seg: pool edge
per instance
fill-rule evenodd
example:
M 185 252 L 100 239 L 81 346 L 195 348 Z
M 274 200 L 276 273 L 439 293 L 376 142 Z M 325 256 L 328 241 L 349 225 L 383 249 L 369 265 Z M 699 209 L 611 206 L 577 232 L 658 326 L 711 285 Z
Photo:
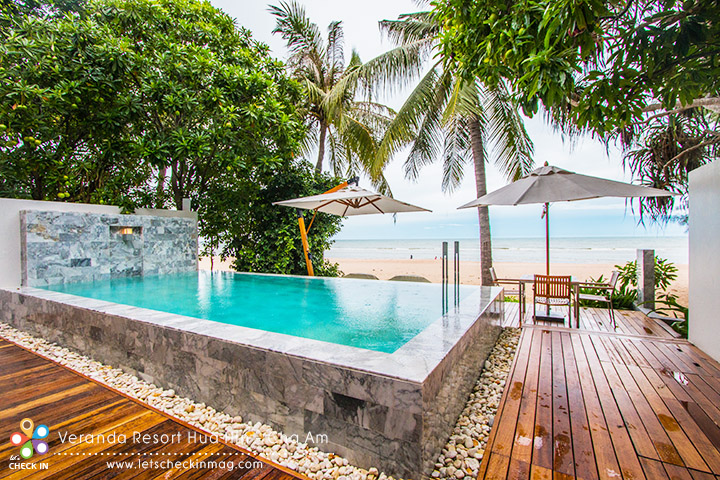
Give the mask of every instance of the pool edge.
M 440 448 L 451 431 L 484 360 L 499 334 L 502 304 L 498 299 L 500 289 L 478 289 L 488 302 L 473 320 L 465 313 L 447 316 L 437 322 L 447 322 L 447 351 L 428 364 L 424 358 L 421 377 L 393 376 L 381 367 L 393 355 L 343 346 L 353 357 L 359 351 L 371 353 L 379 367 L 373 370 L 367 361 L 362 369 L 328 360 L 302 356 L 302 348 L 291 351 L 273 351 L 262 345 L 245 344 L 186 328 L 201 328 L 203 320 L 131 307 L 113 307 L 112 303 L 89 299 L 99 305 L 82 307 L 66 300 L 73 295 L 26 287 L 18 290 L 0 290 L 0 302 L 3 306 L 3 321 L 126 370 L 199 401 L 270 424 L 287 434 L 328 431 L 337 433 L 323 449 L 334 450 L 362 466 L 379 466 L 396 475 L 415 478 L 428 474 Z M 428 331 L 426 338 L 418 339 L 417 345 L 437 340 L 436 332 Z M 325 343 L 301 338 L 311 349 Z M 147 311 L 159 318 L 149 322 Z M 158 322 L 161 316 L 176 322 Z M 402 361 L 395 368 L 407 367 Z

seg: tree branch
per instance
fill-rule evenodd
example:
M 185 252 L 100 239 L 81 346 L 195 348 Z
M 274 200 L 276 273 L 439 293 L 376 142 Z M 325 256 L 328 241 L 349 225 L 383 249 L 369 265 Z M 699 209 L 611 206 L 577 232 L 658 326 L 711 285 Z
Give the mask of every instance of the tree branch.
M 707 97 L 694 100 L 692 103 L 684 105 L 671 111 L 668 111 L 664 113 L 658 115 L 660 116 L 668 114 L 676 113 L 693 108 L 700 107 L 705 107 L 716 106 L 720 107 L 720 97 Z M 665 107 L 660 103 L 654 103 L 643 108 L 643 113 L 647 113 L 659 110 Z
M 669 160 L 665 165 L 668 165 L 690 152 L 706 146 L 714 144 L 720 142 L 720 132 L 714 132 L 711 138 L 685 150 L 684 150 L 674 157 Z

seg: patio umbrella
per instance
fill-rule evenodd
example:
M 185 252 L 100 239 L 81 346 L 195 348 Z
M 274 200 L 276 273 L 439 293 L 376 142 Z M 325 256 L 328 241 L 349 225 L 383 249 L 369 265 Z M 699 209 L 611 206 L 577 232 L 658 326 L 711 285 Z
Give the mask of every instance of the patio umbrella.
M 533 171 L 528 175 L 508 185 L 459 207 L 459 209 L 482 206 L 499 205 L 514 205 L 543 203 L 546 226 L 546 274 L 549 275 L 549 203 L 563 201 L 572 201 L 605 197 L 664 197 L 671 196 L 676 194 L 660 189 L 641 186 L 574 173 L 545 163 L 545 165 Z
M 298 209 L 298 219 L 308 272 L 310 276 L 314 275 L 307 239 L 307 233 L 311 227 L 317 212 L 322 212 L 340 216 L 351 216 L 358 215 L 430 211 L 424 208 L 409 204 L 359 187 L 357 176 L 333 188 L 322 194 L 276 202 L 272 205 L 281 205 Z M 314 211 L 313 218 L 306 229 L 301 209 Z
M 317 211 L 342 216 L 407 212 L 431 211 L 424 208 L 409 204 L 381 194 L 366 190 L 355 185 L 349 185 L 334 192 L 282 201 L 273 203 L 273 205 L 279 205 Z

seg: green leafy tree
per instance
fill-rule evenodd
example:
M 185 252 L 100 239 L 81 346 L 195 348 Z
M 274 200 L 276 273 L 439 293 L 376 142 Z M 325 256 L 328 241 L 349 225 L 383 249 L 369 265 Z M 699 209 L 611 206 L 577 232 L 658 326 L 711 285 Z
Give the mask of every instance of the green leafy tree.
M 323 39 L 318 26 L 307 18 L 304 7 L 293 1 L 270 7 L 270 11 L 276 18 L 276 28 L 272 31 L 281 35 L 285 40 L 290 51 L 288 66 L 293 76 L 303 85 L 304 101 L 303 112 L 310 131 L 302 152 L 308 154 L 315 145 L 318 150 L 316 170 L 322 172 L 327 149 L 329 154 L 328 161 L 330 169 L 336 176 L 347 176 L 361 172 L 369 173 L 374 186 L 383 192 L 389 192 L 389 188 L 381 172 L 372 168 L 378 143 L 394 112 L 386 106 L 371 100 L 358 99 L 365 85 L 357 81 L 357 72 L 365 68 L 357 53 L 353 52 L 350 62 L 345 62 L 342 22 L 336 21 L 329 24 L 327 40 Z
M 371 74 L 388 82 L 402 85 L 417 77 L 425 62 L 432 60 L 430 68 L 419 81 L 387 129 L 378 151 L 376 168 L 381 170 L 399 149 L 408 144 L 413 145 L 404 166 L 407 178 L 417 179 L 423 166 L 439 160 L 443 166 L 442 189 L 450 192 L 459 185 L 467 170 L 473 169 L 477 196 L 486 195 L 486 164 L 489 160 L 488 145 L 494 144 L 494 162 L 509 179 L 515 180 L 528 173 L 533 165 L 533 146 L 524 126 L 523 120 L 501 83 L 492 88 L 487 88 L 477 81 L 461 77 L 454 68 L 445 68 L 443 58 L 436 57 L 440 27 L 431 12 L 420 12 L 401 16 L 398 20 L 381 22 L 381 28 L 395 44 L 396 48 L 370 62 Z M 478 211 L 481 254 L 481 279 L 484 284 L 491 284 L 492 252 L 488 207 L 479 207 Z
M 716 61 L 720 48 L 720 9 L 717 1 L 672 0 L 572 1 L 507 2 L 501 1 L 440 0 L 435 6 L 443 25 L 442 41 L 445 58 L 469 78 L 477 77 L 490 86 L 507 81 L 528 114 L 534 114 L 542 104 L 552 118 L 570 134 L 589 130 L 609 143 L 619 139 L 628 153 L 625 162 L 644 183 L 686 192 L 687 172 L 715 157 L 720 139 L 717 113 L 720 109 L 720 64 Z M 646 211 L 657 217 L 668 217 L 673 200 L 654 199 L 641 204 L 641 212 Z
M 116 33 L 136 45 L 142 58 L 141 69 L 134 76 L 137 87 L 133 94 L 144 115 L 135 124 L 137 155 L 154 167 L 157 175 L 156 207 L 165 206 L 167 200 L 179 209 L 185 197 L 202 197 L 212 179 L 229 170 L 243 171 L 244 165 L 258 162 L 267 166 L 292 155 L 304 128 L 295 115 L 294 103 L 300 98 L 298 86 L 284 75 L 283 65 L 269 57 L 267 46 L 254 41 L 247 30 L 237 30 L 231 17 L 207 3 L 191 0 L 109 0 L 96 13 L 97 22 L 110 25 Z
M 270 168 L 261 167 L 252 169 L 245 175 L 222 175 L 212 181 L 203 202 L 198 205 L 201 227 L 205 234 L 205 255 L 220 254 L 222 258 L 234 257 L 234 268 L 241 271 L 303 275 L 307 272 L 297 219 L 296 209 L 271 205 L 277 201 L 323 193 L 338 184 L 341 180 L 315 172 L 309 162 L 285 161 Z M 318 212 L 307 235 L 316 275 L 327 276 L 337 276 L 337 264 L 331 264 L 322 257 L 331 244 L 331 237 L 340 231 L 342 217 Z
M 145 170 L 129 153 L 128 126 L 138 111 L 129 94 L 128 74 L 135 60 L 127 42 L 115 36 L 107 27 L 69 12 L 59 18 L 16 15 L 12 17 L 1 16 L 9 27 L 1 31 L 3 41 L 0 47 L 0 96 L 7 100 L 0 105 L 0 190 L 3 195 L 44 200 L 48 199 L 100 203 L 105 202 L 123 204 L 129 186 L 141 184 Z
M 295 106 L 301 98 L 300 85 L 286 75 L 284 66 L 268 56 L 268 47 L 253 41 L 248 31 L 237 29 L 229 17 L 206 2 L 190 0 L 109 0 L 88 3 L 81 13 L 58 13 L 53 7 L 0 16 L 2 43 L 0 47 L 0 91 L 7 101 L 0 105 L 0 194 L 7 196 L 118 204 L 130 210 L 135 207 L 180 205 L 187 196 L 199 214 L 200 236 L 206 239 L 205 247 L 237 256 L 238 269 L 302 274 L 296 250 L 300 244 L 292 210 L 271 206 L 270 201 L 297 195 L 318 193 L 331 181 L 292 161 L 306 132 Z M 317 217 L 310 244 L 319 259 L 339 224 L 339 218 Z M 318 272 L 332 274 L 335 268 L 320 261 Z M 251 258 L 253 244 L 259 254 Z

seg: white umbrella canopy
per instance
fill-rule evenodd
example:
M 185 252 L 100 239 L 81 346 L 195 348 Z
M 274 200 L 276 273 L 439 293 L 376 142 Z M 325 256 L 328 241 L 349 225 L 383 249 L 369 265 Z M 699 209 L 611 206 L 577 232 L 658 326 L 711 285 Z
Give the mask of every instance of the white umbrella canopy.
M 322 212 L 342 216 L 349 216 L 375 214 L 430 211 L 424 208 L 396 200 L 390 197 L 366 190 L 355 185 L 350 185 L 334 192 L 276 202 L 272 205 L 279 205 Z
M 629 198 L 634 197 L 669 197 L 677 194 L 660 189 L 641 186 L 595 177 L 575 173 L 553 166 L 546 164 L 526 176 L 506 186 L 487 194 L 459 207 L 458 209 L 496 205 L 545 204 L 544 214 L 546 223 L 546 274 L 549 275 L 549 203 L 561 201 L 571 201 L 607 197 Z

